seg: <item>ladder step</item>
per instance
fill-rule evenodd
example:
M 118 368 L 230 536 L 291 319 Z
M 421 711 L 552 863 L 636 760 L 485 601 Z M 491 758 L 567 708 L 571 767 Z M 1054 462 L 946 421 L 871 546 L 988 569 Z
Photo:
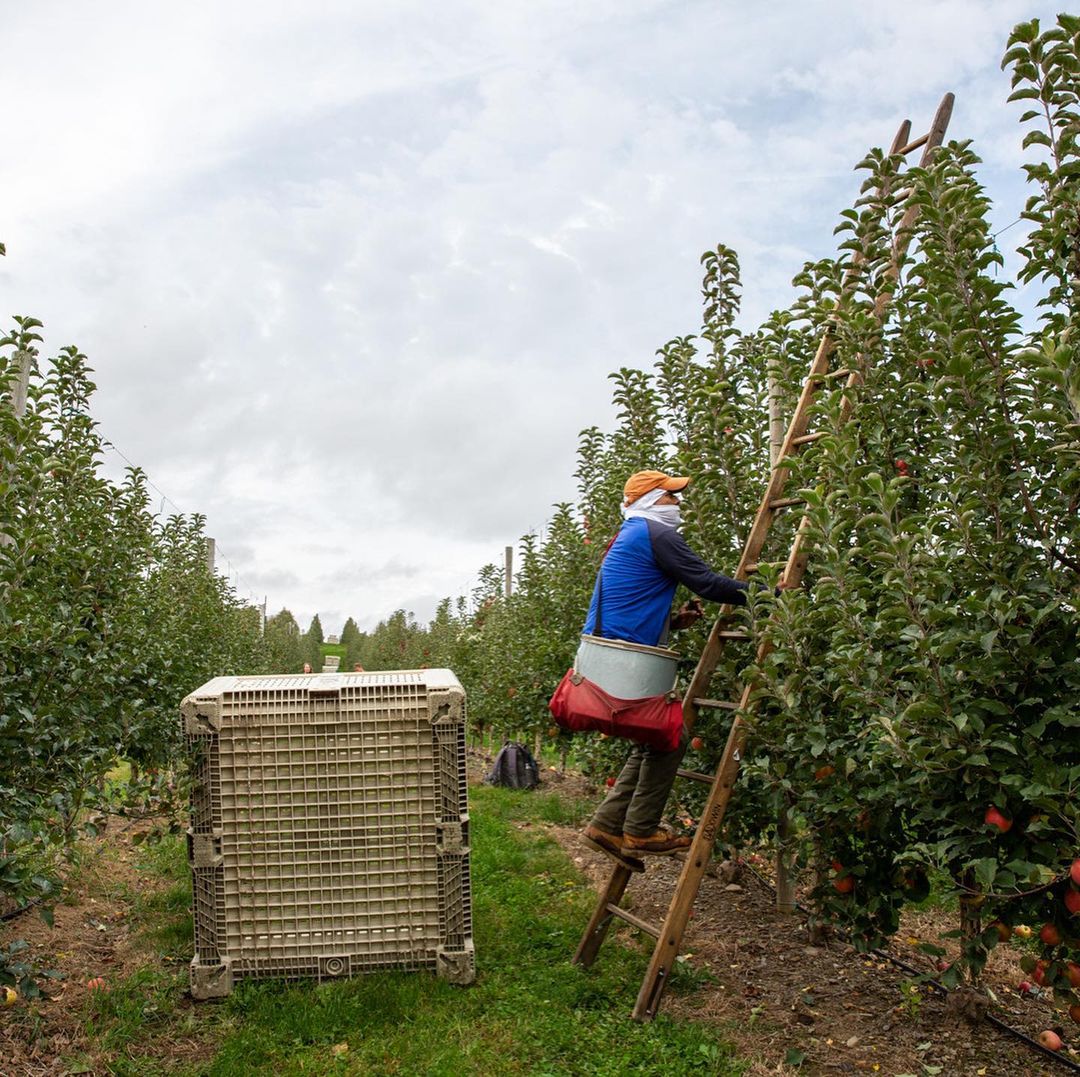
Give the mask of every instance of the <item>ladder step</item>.
M 747 641 L 753 638 L 749 633 L 736 630 L 724 630 L 716 633 L 716 638 L 728 641 Z
M 739 704 L 729 701 L 725 701 L 708 698 L 703 698 L 697 697 L 693 699 L 694 705 L 700 708 L 709 708 L 729 710 L 739 710 Z
M 825 436 L 826 431 L 821 431 L 803 435 L 792 439 L 790 444 L 793 446 L 798 446 L 814 442 Z
M 809 376 L 808 380 L 819 381 L 835 380 L 849 376 L 853 372 L 848 368 L 841 368 L 836 370 L 817 374 L 813 374 Z
M 773 510 L 777 510 L 783 508 L 798 505 L 802 505 L 806 503 L 805 499 L 800 497 L 777 498 L 768 503 L 768 507 Z
M 899 149 L 897 152 L 900 155 L 906 155 L 914 150 L 919 148 L 926 144 L 929 138 L 929 133 L 923 135 Z
M 711 785 L 715 781 L 715 776 L 695 771 L 680 768 L 677 772 L 677 776 L 687 779 Z
M 787 563 L 786 559 L 782 561 L 774 561 L 752 562 L 745 566 L 744 570 L 747 574 L 756 573 L 761 566 L 779 567 L 785 566 Z
M 651 936 L 655 939 L 659 939 L 662 929 L 653 925 L 615 904 L 608 903 L 605 910 Z

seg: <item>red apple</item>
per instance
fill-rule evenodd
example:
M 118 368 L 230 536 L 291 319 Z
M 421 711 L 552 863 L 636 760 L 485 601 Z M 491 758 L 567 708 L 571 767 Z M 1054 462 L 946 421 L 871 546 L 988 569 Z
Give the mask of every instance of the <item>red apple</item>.
M 902 472 L 907 470 L 908 466 L 907 462 L 902 458 L 897 458 L 894 462 L 895 466 L 897 470 Z
M 1042 987 L 1045 983 L 1047 971 L 1050 963 L 1044 960 L 1039 960 L 1033 970 L 1032 977 L 1036 984 Z
M 1006 942 L 1012 936 L 1012 928 L 1008 925 L 999 920 L 993 922 L 990 926 L 994 928 L 997 932 L 998 936 L 1000 942 Z
M 849 894 L 854 890 L 855 884 L 855 880 L 853 876 L 848 875 L 834 880 L 833 886 L 836 891 L 841 894 Z
M 1046 1049 L 1055 1052 L 1061 1049 L 1063 1042 L 1057 1034 L 1051 1030 L 1045 1030 L 1040 1032 L 1037 1038 L 1038 1042 Z
M 1071 1019 L 1078 1024 L 1080 1024 L 1080 1002 L 1071 1006 L 1068 1011 Z
M 614 787 L 616 780 L 614 776 L 610 776 L 605 779 L 605 785 L 609 788 Z
M 1066 974 L 1072 988 L 1080 988 L 1080 965 L 1070 960 L 1066 965 Z
M 835 773 L 835 767 L 831 765 L 826 765 L 817 769 L 814 773 L 814 778 L 819 781 L 827 779 Z
M 1080 887 L 1080 858 L 1077 858 L 1072 862 L 1069 873 L 1071 881 L 1079 887 Z
M 986 825 L 993 826 L 1003 833 L 1011 829 L 1012 824 L 1012 820 L 1006 817 L 997 807 L 992 805 L 987 810 L 984 817 L 984 822 Z
M 702 738 L 698 736 L 694 736 L 691 741 L 692 750 L 699 751 L 704 747 L 704 742 Z
M 1064 903 L 1070 914 L 1075 915 L 1080 914 L 1080 890 L 1075 890 L 1069 887 L 1064 894 Z
M 1033 986 L 1031 982 L 1025 980 L 1020 982 L 1017 989 L 1019 993 L 1023 996 L 1030 994 L 1033 989 Z
M 1040 930 L 1039 937 L 1043 943 L 1048 946 L 1056 946 L 1060 944 L 1062 940 L 1062 935 L 1058 928 L 1053 923 L 1045 923 Z

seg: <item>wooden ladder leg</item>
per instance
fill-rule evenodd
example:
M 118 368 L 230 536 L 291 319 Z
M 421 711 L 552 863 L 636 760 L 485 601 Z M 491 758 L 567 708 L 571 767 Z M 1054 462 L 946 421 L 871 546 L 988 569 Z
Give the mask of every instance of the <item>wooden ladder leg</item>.
M 694 838 L 684 864 L 632 1014 L 636 1021 L 651 1021 L 655 1016 L 675 963 L 689 916 L 711 857 L 741 763 L 748 728 L 737 713 L 732 727 Z M 751 687 L 747 686 L 743 691 L 740 707 L 742 712 L 750 706 Z
M 618 905 L 634 872 L 620 865 L 616 865 L 608 882 L 602 891 L 593 914 L 583 934 L 572 961 L 587 968 L 592 965 L 603 942 L 613 917 L 607 908 L 609 904 Z

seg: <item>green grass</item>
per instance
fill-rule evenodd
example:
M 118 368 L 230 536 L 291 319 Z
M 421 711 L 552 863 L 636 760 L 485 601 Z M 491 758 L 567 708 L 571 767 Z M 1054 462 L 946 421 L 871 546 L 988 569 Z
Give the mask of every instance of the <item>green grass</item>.
M 628 1018 L 645 967 L 645 954 L 622 944 L 613 932 L 592 971 L 572 966 L 569 960 L 596 896 L 559 847 L 537 823 L 577 824 L 588 807 L 582 802 L 564 801 L 556 794 L 531 794 L 484 787 L 472 790 L 472 859 L 478 978 L 471 988 L 454 987 L 428 974 L 383 974 L 325 983 L 243 982 L 226 1002 L 179 1009 L 180 989 L 173 973 L 145 971 L 99 1002 L 91 1028 L 101 1047 L 135 1057 L 140 1037 L 156 1035 L 171 1020 L 170 1035 L 187 1033 L 213 1039 L 219 1046 L 212 1062 L 177 1072 L 231 1077 L 235 1074 L 570 1075 L 672 1074 L 736 1074 L 742 1072 L 713 1027 L 661 1017 L 645 1026 Z M 136 904 L 147 945 L 169 954 L 190 943 L 190 915 L 179 906 L 184 846 L 170 839 L 144 853 L 147 870 L 170 881 L 165 890 Z M 674 989 L 695 989 L 696 980 L 673 983 Z M 128 1073 L 119 1057 L 111 1072 Z
M 324 643 L 321 648 L 321 652 L 324 658 L 328 655 L 335 655 L 344 658 L 346 651 L 345 646 L 338 644 L 336 645 Z

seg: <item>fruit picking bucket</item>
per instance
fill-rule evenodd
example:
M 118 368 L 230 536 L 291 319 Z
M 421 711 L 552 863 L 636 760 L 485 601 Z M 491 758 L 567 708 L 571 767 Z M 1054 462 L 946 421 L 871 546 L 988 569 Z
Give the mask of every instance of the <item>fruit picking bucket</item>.
M 574 666 L 575 671 L 618 699 L 640 699 L 668 694 L 674 687 L 679 653 L 673 650 L 587 635 L 582 635 Z

